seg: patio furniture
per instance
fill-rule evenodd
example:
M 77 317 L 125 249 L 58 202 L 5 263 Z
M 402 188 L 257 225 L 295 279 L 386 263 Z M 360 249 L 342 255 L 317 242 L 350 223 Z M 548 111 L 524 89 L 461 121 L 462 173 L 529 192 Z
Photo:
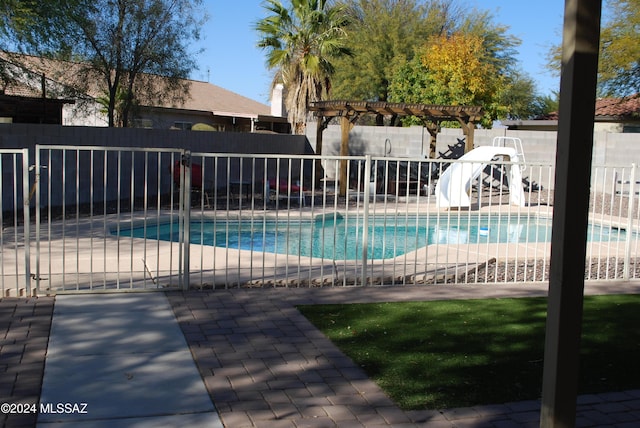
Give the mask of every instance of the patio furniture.
M 304 192 L 306 191 L 300 181 L 291 182 L 285 178 L 278 179 L 272 178 L 267 181 L 265 188 L 265 193 L 269 201 L 273 201 L 277 204 L 282 200 L 288 201 L 288 207 L 292 201 L 296 201 L 301 207 L 306 205 Z
M 203 197 L 205 205 L 208 209 L 210 206 L 209 195 L 203 185 L 202 165 L 196 163 L 192 163 L 191 168 L 191 186 L 192 200 L 194 195 L 199 198 Z M 175 188 L 179 190 L 181 178 L 182 164 L 180 160 L 174 162 L 173 175 L 173 181 Z

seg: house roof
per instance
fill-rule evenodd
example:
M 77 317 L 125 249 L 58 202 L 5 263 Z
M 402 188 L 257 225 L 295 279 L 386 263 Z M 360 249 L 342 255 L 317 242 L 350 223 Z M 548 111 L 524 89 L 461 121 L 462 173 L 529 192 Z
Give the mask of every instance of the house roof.
M 640 94 L 636 94 L 628 97 L 618 98 L 601 98 L 596 100 L 595 113 L 595 121 L 622 121 L 632 119 L 636 120 L 640 119 Z M 558 111 L 537 118 L 537 120 L 558 120 Z
M 0 51 L 0 69 L 2 72 L 2 85 L 0 92 L 4 95 L 20 97 L 58 99 L 66 97 L 73 92 L 72 88 L 65 85 L 58 79 L 56 79 L 58 71 L 66 69 L 69 73 L 70 67 L 60 61 L 53 61 L 42 59 L 36 57 Z M 52 65 L 57 63 L 56 68 Z M 74 74 L 73 70 L 70 74 Z
M 212 111 L 215 115 L 248 117 L 255 117 L 263 115 L 270 115 L 271 111 L 269 106 L 210 83 L 199 81 L 189 81 L 191 87 L 190 92 L 190 96 L 181 107 L 185 109 L 204 111 Z
M 269 116 L 271 112 L 270 106 L 251 99 L 205 81 L 183 80 L 190 88 L 188 96 L 178 103 L 170 97 L 156 105 L 147 107 L 167 108 L 211 112 L 215 115 L 222 116 L 247 117 Z M 47 88 L 53 86 L 74 87 L 73 80 L 75 76 L 84 75 L 78 71 L 83 65 L 36 57 L 0 52 L 0 58 L 13 64 L 17 64 L 32 76 L 31 81 L 26 83 L 13 82 L 4 88 L 4 93 L 8 95 L 14 95 L 35 97 L 42 96 L 42 90 L 41 85 L 34 85 L 33 81 L 40 80 L 38 76 L 46 75 Z M 95 98 L 102 96 L 103 91 L 101 90 L 96 76 L 96 83 L 90 85 L 85 95 Z M 162 79 L 162 77 L 154 76 L 147 76 L 153 79 Z M 53 96 L 48 88 L 48 98 Z

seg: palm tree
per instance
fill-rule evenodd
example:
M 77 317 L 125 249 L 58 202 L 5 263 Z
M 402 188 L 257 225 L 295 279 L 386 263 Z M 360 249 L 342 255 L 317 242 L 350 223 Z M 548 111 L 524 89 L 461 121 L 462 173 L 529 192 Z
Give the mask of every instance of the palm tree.
M 306 125 L 307 107 L 309 103 L 327 98 L 331 88 L 331 77 L 335 71 L 331 61 L 340 56 L 351 54 L 346 45 L 346 28 L 348 21 L 345 6 L 327 6 L 327 0 L 290 0 L 290 7 L 286 8 L 279 0 L 266 0 L 263 6 L 270 14 L 258 22 L 255 28 L 261 36 L 257 46 L 267 51 L 267 66 L 275 72 L 273 84 L 283 83 L 285 91 L 285 106 L 288 112 L 288 118 L 294 134 L 304 134 Z

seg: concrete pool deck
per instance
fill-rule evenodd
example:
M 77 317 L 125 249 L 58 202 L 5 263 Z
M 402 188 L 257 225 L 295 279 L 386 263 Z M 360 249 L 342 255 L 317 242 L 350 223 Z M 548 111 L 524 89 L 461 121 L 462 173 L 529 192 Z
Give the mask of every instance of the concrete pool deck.
M 208 417 L 202 425 L 195 420 L 188 426 L 215 426 L 216 415 L 225 427 L 341 427 L 345 426 L 442 427 L 537 427 L 540 404 L 538 400 L 454 409 L 403 412 L 357 367 L 295 309 L 298 304 L 343 303 L 498 297 L 546 296 L 547 284 L 532 284 L 404 286 L 390 287 L 341 287 L 302 289 L 245 289 L 157 293 L 87 294 L 32 298 L 6 298 L 0 300 L 1 347 L 0 352 L 0 402 L 27 403 L 73 400 L 89 401 L 87 410 L 96 412 L 95 422 L 104 421 L 109 426 L 177 426 L 174 418 Z M 640 424 L 640 390 L 580 396 L 578 402 L 577 427 L 631 427 Z M 585 294 L 640 294 L 640 283 L 588 283 Z M 2 415 L 5 427 L 35 427 L 36 414 Z M 37 426 L 86 426 L 86 415 L 71 415 L 63 421 L 54 421 L 43 415 Z M 141 418 L 118 418 L 107 411 L 112 403 L 117 403 L 118 415 L 132 415 L 147 406 L 163 413 Z M 179 372 L 192 384 L 204 386 L 192 391 L 192 400 L 185 404 L 185 384 L 180 382 L 161 383 Z M 140 382 L 129 400 L 124 399 L 130 392 L 118 388 L 130 382 Z M 190 366 L 200 375 L 182 372 Z M 103 363 L 88 364 L 93 357 Z M 165 397 L 157 402 L 146 398 Z M 114 391 L 124 395 L 113 398 Z

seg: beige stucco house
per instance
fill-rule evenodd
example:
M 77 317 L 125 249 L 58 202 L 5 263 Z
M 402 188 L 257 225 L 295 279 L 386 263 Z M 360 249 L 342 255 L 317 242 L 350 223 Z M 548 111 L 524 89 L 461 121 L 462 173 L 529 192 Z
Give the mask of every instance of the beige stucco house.
M 107 117 L 103 107 L 96 99 L 104 96 L 104 92 L 97 83 L 88 85 L 89 89 L 80 93 L 74 89 L 74 77 L 80 74 L 73 71 L 77 64 L 8 53 L 0 51 L 0 70 L 2 77 L 0 92 L 0 122 L 33 123 L 55 123 L 68 126 L 90 126 L 99 127 L 108 125 Z M 189 90 L 176 97 L 167 97 L 163 101 L 139 102 L 129 123 L 132 127 L 187 130 L 198 129 L 232 132 L 266 132 L 289 133 L 290 128 L 281 108 L 281 94 L 275 91 L 272 107 L 207 82 L 192 80 L 182 80 L 181 85 Z M 152 79 L 160 79 L 157 77 L 146 77 Z

